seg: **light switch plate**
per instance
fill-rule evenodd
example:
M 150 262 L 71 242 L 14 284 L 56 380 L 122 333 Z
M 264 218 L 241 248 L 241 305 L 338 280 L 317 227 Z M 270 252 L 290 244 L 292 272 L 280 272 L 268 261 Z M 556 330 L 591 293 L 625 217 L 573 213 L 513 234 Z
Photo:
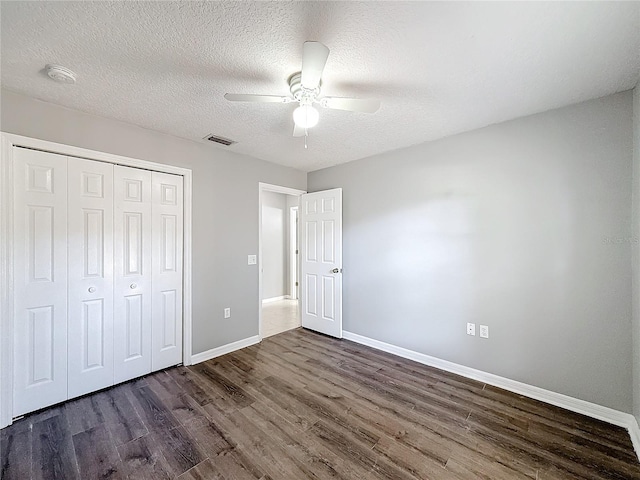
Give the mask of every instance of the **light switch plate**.
M 224 318 L 230 318 L 231 314 L 230 308 L 224 308 Z
M 467 334 L 470 335 L 475 336 L 475 323 L 467 323 Z
M 248 265 L 253 265 L 257 264 L 257 255 L 248 255 Z

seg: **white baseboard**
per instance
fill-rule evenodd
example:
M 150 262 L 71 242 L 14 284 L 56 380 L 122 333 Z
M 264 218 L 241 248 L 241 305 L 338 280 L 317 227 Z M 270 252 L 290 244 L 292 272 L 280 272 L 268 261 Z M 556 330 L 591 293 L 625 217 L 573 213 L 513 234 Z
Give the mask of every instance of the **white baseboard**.
M 274 302 L 290 298 L 290 295 L 282 295 L 284 296 L 280 296 L 268 298 L 262 300 L 262 304 L 265 304 Z
M 640 429 L 637 421 L 634 417 L 628 428 L 629 434 L 636 453 L 640 460 Z
M 260 342 L 260 337 L 257 335 L 234 342 L 193 355 L 191 356 L 192 365 L 194 365 L 219 356 L 256 344 Z
M 640 430 L 638 423 L 633 415 L 569 396 L 495 375 L 417 352 L 383 342 L 343 330 L 343 338 L 361 344 L 421 363 L 504 389 L 522 395 L 600 420 L 628 429 L 636 453 L 640 460 Z

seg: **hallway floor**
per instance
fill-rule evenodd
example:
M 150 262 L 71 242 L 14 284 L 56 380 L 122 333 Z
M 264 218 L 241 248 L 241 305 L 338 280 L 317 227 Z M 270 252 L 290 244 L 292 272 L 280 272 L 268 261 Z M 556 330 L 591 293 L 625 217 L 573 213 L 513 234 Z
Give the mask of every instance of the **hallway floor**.
M 262 316 L 263 328 L 262 333 L 264 338 L 278 334 L 301 326 L 298 300 L 285 299 L 263 304 L 262 309 Z

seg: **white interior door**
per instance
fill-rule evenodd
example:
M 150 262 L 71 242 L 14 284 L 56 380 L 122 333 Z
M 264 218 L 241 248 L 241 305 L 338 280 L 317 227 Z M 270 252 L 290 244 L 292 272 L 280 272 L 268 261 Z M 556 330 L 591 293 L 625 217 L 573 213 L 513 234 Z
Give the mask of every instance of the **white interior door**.
M 301 250 L 302 254 L 301 267 L 302 293 L 302 326 L 335 337 L 342 338 L 342 189 L 338 188 L 324 191 L 301 195 Z
M 152 370 L 159 370 L 182 362 L 182 332 L 183 238 L 183 176 L 152 172 L 152 249 L 153 253 L 152 304 Z
M 113 385 L 114 377 L 113 344 L 113 164 L 68 157 L 68 244 L 69 248 L 68 279 L 69 316 L 68 325 L 68 397 L 71 398 Z
M 152 273 L 151 269 L 152 201 L 151 185 L 152 175 L 150 171 L 115 165 L 114 170 L 114 191 L 115 203 L 114 232 L 114 262 L 115 268 L 114 291 L 114 355 L 115 383 L 119 383 L 151 372 L 151 341 Z
M 17 416 L 67 399 L 67 157 L 60 155 L 15 147 L 14 152 L 14 199 L 15 203 L 14 224 L 14 334 L 14 400 L 13 415 Z

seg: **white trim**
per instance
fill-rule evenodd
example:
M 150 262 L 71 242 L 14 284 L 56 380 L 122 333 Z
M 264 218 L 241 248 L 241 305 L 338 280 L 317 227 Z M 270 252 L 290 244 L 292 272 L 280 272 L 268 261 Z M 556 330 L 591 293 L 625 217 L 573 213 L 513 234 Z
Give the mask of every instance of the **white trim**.
M 297 196 L 307 193 L 306 191 L 301 190 L 267 183 L 259 182 L 260 191 L 268 191 L 276 193 L 280 193 L 288 195 Z
M 299 264 L 298 260 L 299 256 L 297 252 L 299 247 L 297 227 L 298 225 L 298 220 L 299 206 L 289 207 L 289 239 L 288 243 L 289 257 L 289 298 L 294 299 L 298 299 L 298 286 L 295 284 L 299 281 L 298 268 Z
M 183 240 L 184 244 L 183 249 L 183 365 L 192 365 L 192 256 L 192 173 L 190 169 L 184 169 L 189 173 L 183 176 L 183 193 L 184 197 L 183 212 Z
M 237 350 L 251 346 L 260 342 L 260 337 L 256 335 L 212 349 L 196 354 L 192 355 L 191 359 L 193 365 L 209 360 L 213 358 L 227 354 Z
M 488 384 L 581 414 L 628 429 L 636 454 L 640 458 L 640 431 L 637 421 L 633 415 L 569 396 L 495 375 L 417 352 L 383 342 L 343 330 L 343 338 L 364 345 L 380 350 L 430 366 Z
M 259 339 L 264 338 L 263 334 L 262 315 L 263 280 L 262 253 L 262 199 L 264 191 L 287 194 L 288 195 L 299 196 L 306 193 L 306 191 L 270 184 L 259 182 L 258 186 L 259 190 L 258 199 L 258 234 L 259 238 L 258 249 L 258 285 L 259 289 L 258 302 Z
M 132 158 L 63 144 L 8 133 L 4 132 L 0 132 L 2 136 L 9 142 L 11 147 L 18 146 L 86 159 L 95 160 L 127 166 L 184 176 L 191 175 L 191 170 L 181 167 Z
M 12 181 L 13 177 L 12 142 L 2 134 L 0 148 L 0 232 L 0 293 L 0 429 L 12 424 L 13 410 L 13 258 L 13 192 Z
M 192 171 L 185 168 L 126 157 L 3 132 L 0 132 L 1 142 L 0 173 L 0 231 L 2 242 L 0 251 L 0 429 L 11 424 L 13 408 L 12 402 L 13 392 L 13 271 L 12 247 L 13 229 L 12 223 L 13 209 L 13 179 L 12 170 L 14 146 L 23 147 L 76 157 L 183 176 L 184 184 L 183 307 L 183 365 L 192 364 L 192 231 Z
M 634 448 L 637 456 L 640 460 L 640 429 L 637 421 L 634 416 L 628 427 L 629 434 Z
M 263 305 L 266 304 L 275 302 L 291 298 L 290 295 L 284 295 L 280 296 L 263 299 L 262 302 Z

